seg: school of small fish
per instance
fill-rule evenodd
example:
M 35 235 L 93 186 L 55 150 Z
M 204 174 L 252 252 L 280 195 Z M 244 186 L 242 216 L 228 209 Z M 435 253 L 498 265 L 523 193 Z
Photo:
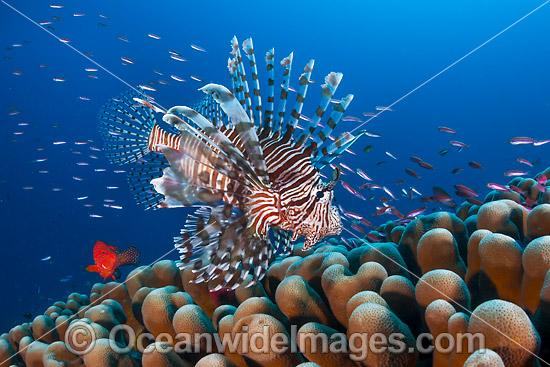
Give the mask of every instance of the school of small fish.
M 461 172 L 468 170 L 483 170 L 487 168 L 482 159 L 477 160 L 465 159 L 460 165 L 453 167 L 436 162 L 436 158 L 451 156 L 460 157 L 460 153 L 471 147 L 465 134 L 457 128 L 438 124 L 431 128 L 440 133 L 437 141 L 438 147 L 434 149 L 434 156 L 426 160 L 411 153 L 408 159 L 375 141 L 383 136 L 375 132 L 364 131 L 364 147 L 361 154 L 367 158 L 355 167 L 348 163 L 339 163 L 344 178 L 338 186 L 346 192 L 339 201 L 341 213 L 353 229 L 362 233 L 375 226 L 370 223 L 374 216 L 395 216 L 404 224 L 429 209 L 427 205 L 432 204 L 432 210 L 456 205 L 453 197 L 463 197 L 470 202 L 480 204 L 479 198 L 484 196 L 483 190 L 518 191 L 514 188 L 503 184 L 509 177 L 527 177 L 536 171 L 539 160 L 531 150 L 522 149 L 502 174 L 502 182 L 477 183 L 473 189 L 463 184 L 474 185 L 472 182 L 459 182 Z M 50 163 L 49 157 L 55 153 L 62 153 L 73 158 L 68 162 L 71 168 L 67 181 L 51 183 L 46 189 L 56 193 L 82 186 L 82 191 L 71 199 L 88 209 L 87 215 L 93 220 L 116 214 L 125 207 L 110 192 L 116 192 L 122 183 L 104 183 L 101 175 L 120 174 L 125 177 L 126 171 L 108 166 L 98 152 L 102 151 L 101 143 L 84 136 L 77 139 L 65 137 L 59 132 L 59 138 L 49 143 L 43 142 L 32 148 L 37 152 L 31 163 L 33 172 L 52 176 L 60 171 L 57 162 Z M 153 93 L 162 88 L 173 86 L 179 88 L 186 83 L 204 82 L 204 76 L 182 68 L 190 60 L 208 55 L 208 46 L 189 41 L 175 47 L 166 44 L 168 50 L 164 56 L 174 61 L 173 70 L 150 69 L 155 78 L 139 85 L 143 90 Z M 106 28 L 111 20 L 106 14 L 87 14 L 64 4 L 50 4 L 49 8 L 56 12 L 50 19 L 39 19 L 39 24 L 56 34 L 66 16 L 83 19 L 94 18 L 97 26 Z M 30 115 L 14 106 L 9 106 L 7 121 L 12 127 L 10 142 L 24 141 L 32 132 L 33 123 L 27 122 Z M 350 124 L 359 124 L 378 116 L 381 112 L 396 113 L 392 105 L 371 105 L 370 110 L 351 115 L 344 116 L 340 121 Z M 385 165 L 389 171 L 391 164 L 406 164 L 402 169 L 402 176 L 393 186 L 383 181 L 383 177 L 374 177 L 369 173 L 372 167 Z M 550 139 L 543 137 L 516 136 L 507 138 L 509 146 L 533 149 L 550 143 Z M 166 42 L 163 35 L 152 30 L 142 34 L 141 39 L 134 39 L 122 34 L 112 35 L 116 42 L 127 44 L 147 42 L 160 43 Z M 445 188 L 454 191 L 454 196 L 450 194 L 435 181 L 431 172 L 446 172 L 456 175 L 456 183 Z M 116 57 L 116 61 L 130 70 L 141 62 L 138 56 L 126 51 Z M 352 214 L 344 209 L 346 201 L 355 199 L 371 203 L 362 214 Z M 63 75 L 44 76 L 44 81 L 61 86 L 70 84 L 70 75 Z M 81 70 L 91 79 L 100 79 L 103 71 L 95 65 L 90 64 Z M 101 180 L 104 198 L 88 192 L 85 185 L 90 181 L 95 183 Z M 20 189 L 30 191 L 44 188 L 38 175 L 35 180 L 23 183 Z M 367 157 L 378 149 L 385 154 L 385 159 L 374 163 Z M 10 77 L 25 79 L 27 70 L 13 67 Z M 77 103 L 89 103 L 93 100 L 84 90 L 76 96 Z M 28 42 L 24 41 L 5 45 L 11 53 L 22 47 L 27 47 Z M 57 40 L 65 44 L 77 44 L 78 40 L 60 33 Z M 303 113 L 299 118 L 304 125 L 297 124 L 296 129 L 302 129 L 313 120 Z M 396 207 L 415 205 L 404 201 L 416 203 L 418 208 L 402 214 Z M 48 65 L 36 62 L 36 67 L 48 71 Z M 298 86 L 288 86 L 289 93 L 297 93 Z M 58 123 L 52 123 L 51 128 L 61 130 Z M 331 98 L 330 103 L 341 103 L 340 99 Z M 358 155 L 348 148 L 343 153 Z M 328 136 L 330 140 L 335 140 L 335 136 Z M 432 195 L 426 192 L 431 187 Z M 310 84 L 315 85 L 315 81 L 311 79 Z

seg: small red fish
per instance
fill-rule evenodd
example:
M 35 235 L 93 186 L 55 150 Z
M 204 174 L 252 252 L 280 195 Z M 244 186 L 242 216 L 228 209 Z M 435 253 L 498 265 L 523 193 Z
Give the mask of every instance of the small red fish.
M 93 251 L 93 256 L 95 264 L 88 266 L 85 270 L 89 272 L 98 272 L 105 280 L 110 277 L 115 281 L 117 280 L 117 274 L 120 278 L 120 270 L 117 268 L 124 265 L 139 265 L 139 252 L 133 245 L 122 252 L 120 252 L 117 246 L 110 245 L 98 240 L 94 246 Z

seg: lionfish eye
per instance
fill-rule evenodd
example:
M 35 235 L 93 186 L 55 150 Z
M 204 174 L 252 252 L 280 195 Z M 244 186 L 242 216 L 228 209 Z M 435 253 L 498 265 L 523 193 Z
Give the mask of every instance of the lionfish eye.
M 320 199 L 324 197 L 324 192 L 322 191 L 317 191 L 316 196 L 319 200 Z

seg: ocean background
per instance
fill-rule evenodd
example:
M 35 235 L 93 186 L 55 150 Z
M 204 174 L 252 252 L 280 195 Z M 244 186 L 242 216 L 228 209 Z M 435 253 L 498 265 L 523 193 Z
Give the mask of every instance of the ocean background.
M 127 168 L 110 165 L 101 151 L 90 149 L 103 147 L 96 117 L 103 103 L 129 89 L 128 85 L 148 85 L 158 90 L 150 93 L 162 106 L 191 105 L 203 96 L 197 89 L 210 81 L 231 87 L 227 66 L 231 39 L 235 34 L 241 42 L 252 36 L 262 82 L 266 76 L 263 54 L 274 46 L 277 63 L 294 50 L 291 86 L 295 86 L 305 63 L 312 57 L 316 62 L 303 114 L 311 116 L 318 103 L 323 77 L 331 71 L 343 72 L 344 78 L 334 98 L 356 95 L 346 114 L 364 119 L 363 112 L 375 112 L 375 105 L 387 107 L 543 3 L 535 0 L 476 1 L 280 1 L 276 2 L 106 1 L 62 0 L 58 2 L 11 0 L 0 3 L 1 77 L 0 130 L 0 291 L 0 333 L 26 320 L 23 314 L 42 314 L 49 305 L 73 292 L 89 293 L 92 284 L 103 281 L 97 273 L 86 273 L 83 268 L 93 263 L 92 248 L 98 239 L 121 247 L 136 246 L 141 253 L 141 263 L 146 265 L 163 258 L 177 260 L 172 238 L 179 233 L 189 209 L 145 211 L 134 203 L 124 174 L 113 171 Z M 488 182 L 506 184 L 510 179 L 502 174 L 508 170 L 526 170 L 530 178 L 550 165 L 550 145 L 509 145 L 511 137 L 526 136 L 539 140 L 550 139 L 550 6 L 545 6 L 392 107 L 362 127 L 382 137 L 362 137 L 351 149 L 358 155 L 344 154 L 341 161 L 354 169 L 361 168 L 379 185 L 388 187 L 399 199 L 392 203 L 403 214 L 426 204 L 400 196 L 401 188 L 413 187 L 426 196 L 432 195 L 432 185 L 441 186 L 460 203 L 464 200 L 454 195 L 454 184 L 466 185 L 485 197 Z M 339 204 L 377 225 L 396 217 L 389 215 L 372 217 L 384 192 L 359 190 L 367 200 L 358 200 L 339 185 L 335 192 Z M 44 28 L 62 38 L 122 80 L 117 79 L 31 22 L 53 21 Z M 344 170 L 343 180 L 356 189 L 366 181 Z M 409 156 L 418 156 L 436 168 L 429 171 L 410 161 Z M 339 132 L 352 130 L 358 122 L 340 122 Z M 460 152 L 448 141 L 458 140 L 470 145 Z M 170 58 L 169 50 L 177 51 L 188 61 L 182 62 Z M 427 212 L 451 209 L 430 202 Z M 119 210 L 103 206 L 105 198 L 124 208 Z M 439 132 L 439 125 L 456 129 L 456 135 Z M 408 167 L 422 176 L 419 180 L 404 173 Z M 535 165 L 531 168 L 515 161 L 522 157 Z M 121 57 L 131 58 L 136 64 L 123 65 Z M 468 166 L 471 160 L 484 166 L 481 170 Z M 191 49 L 191 43 L 204 48 L 207 53 Z M 28 17 L 30 21 L 7 6 L 6 2 Z M 185 82 L 174 81 L 170 75 L 180 76 Z M 443 149 L 450 149 L 445 157 L 437 154 Z M 455 175 L 450 172 L 457 167 L 465 169 Z M 132 267 L 121 268 L 124 278 Z M 366 145 L 374 146 L 370 152 L 362 152 Z M 98 72 L 86 72 L 85 68 L 98 68 Z M 171 85 L 157 84 L 160 78 Z M 192 74 L 205 82 L 191 79 Z

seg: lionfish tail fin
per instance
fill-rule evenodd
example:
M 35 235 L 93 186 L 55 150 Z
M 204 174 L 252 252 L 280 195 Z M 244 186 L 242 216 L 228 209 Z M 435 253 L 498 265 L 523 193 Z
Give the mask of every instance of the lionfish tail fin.
M 151 131 L 156 124 L 155 118 L 153 114 L 153 109 L 149 103 L 139 103 L 135 101 L 146 97 L 145 93 L 140 88 L 135 90 L 130 90 L 118 97 L 110 99 L 101 109 L 99 118 L 100 126 L 100 132 L 104 138 L 106 155 L 111 163 L 124 164 L 135 162 L 144 156 L 149 153 L 149 136 Z

